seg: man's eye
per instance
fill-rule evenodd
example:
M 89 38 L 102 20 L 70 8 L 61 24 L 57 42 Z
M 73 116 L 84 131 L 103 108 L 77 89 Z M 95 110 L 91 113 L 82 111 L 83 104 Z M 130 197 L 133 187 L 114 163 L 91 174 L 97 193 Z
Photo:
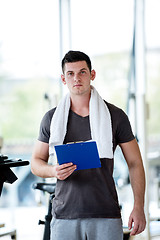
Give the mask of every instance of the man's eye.
M 81 74 L 85 74 L 86 72 L 85 71 L 81 71 Z
M 68 76 L 72 76 L 73 74 L 74 73 L 70 72 L 69 71 Z

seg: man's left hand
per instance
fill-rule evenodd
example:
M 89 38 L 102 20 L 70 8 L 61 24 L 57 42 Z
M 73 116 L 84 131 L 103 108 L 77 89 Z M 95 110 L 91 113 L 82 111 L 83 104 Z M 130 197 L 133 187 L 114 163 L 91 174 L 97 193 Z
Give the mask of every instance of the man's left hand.
M 130 236 L 133 236 L 139 234 L 143 231 L 144 231 L 146 225 L 146 221 L 144 212 L 143 208 L 133 208 L 133 209 L 130 215 L 128 225 L 130 231 L 133 226 L 132 232 L 131 230 Z M 133 225 L 134 223 L 134 227 Z

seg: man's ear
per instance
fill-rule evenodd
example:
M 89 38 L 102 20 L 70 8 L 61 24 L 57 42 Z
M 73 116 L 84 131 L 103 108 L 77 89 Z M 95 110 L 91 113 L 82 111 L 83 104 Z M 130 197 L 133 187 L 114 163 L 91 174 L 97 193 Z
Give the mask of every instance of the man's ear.
M 91 71 L 91 80 L 93 81 L 95 79 L 96 75 L 96 73 L 94 69 Z
M 64 85 L 65 84 L 66 84 L 65 78 L 64 74 L 61 75 L 61 79 Z

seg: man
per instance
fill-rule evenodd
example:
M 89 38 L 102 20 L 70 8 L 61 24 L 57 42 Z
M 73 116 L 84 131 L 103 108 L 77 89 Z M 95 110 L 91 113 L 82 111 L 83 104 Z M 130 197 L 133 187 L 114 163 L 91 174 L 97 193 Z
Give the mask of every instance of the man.
M 121 148 L 124 156 L 128 165 L 131 183 L 134 196 L 134 206 L 129 218 L 128 226 L 131 231 L 131 235 L 135 235 L 141 233 L 145 228 L 144 202 L 145 184 L 145 175 L 140 152 L 134 136 L 133 136 L 129 121 L 125 113 L 120 109 L 111 104 L 103 101 L 91 83 L 95 78 L 96 72 L 92 68 L 90 58 L 85 54 L 78 51 L 69 51 L 64 57 L 62 61 L 62 69 L 63 73 L 61 77 L 63 84 L 67 85 L 69 91 L 69 95 L 63 99 L 57 107 L 46 113 L 41 123 L 39 138 L 35 146 L 32 157 L 31 167 L 34 174 L 43 178 L 57 177 L 56 193 L 53 202 L 53 218 L 51 224 L 51 240 L 67 240 L 71 239 L 80 240 L 122 240 L 123 236 L 121 216 L 115 187 L 112 175 L 113 171 L 113 154 L 118 144 Z M 71 163 L 59 165 L 60 164 L 48 165 L 48 158 L 53 156 L 53 150 L 55 145 L 71 142 L 92 140 L 96 140 L 101 160 L 101 168 L 89 169 L 76 171 L 76 166 Z

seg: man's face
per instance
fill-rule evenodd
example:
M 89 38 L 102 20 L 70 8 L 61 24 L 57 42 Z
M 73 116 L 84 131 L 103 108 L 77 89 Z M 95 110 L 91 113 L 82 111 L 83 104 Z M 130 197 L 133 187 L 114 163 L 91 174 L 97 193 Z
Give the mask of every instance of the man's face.
M 67 84 L 69 90 L 71 94 L 77 95 L 81 95 L 90 93 L 90 84 L 91 80 L 94 80 L 95 76 L 95 72 L 93 69 L 90 73 L 90 71 L 87 65 L 86 61 L 80 61 L 76 62 L 70 63 L 65 63 L 64 74 L 60 76 L 64 84 Z

